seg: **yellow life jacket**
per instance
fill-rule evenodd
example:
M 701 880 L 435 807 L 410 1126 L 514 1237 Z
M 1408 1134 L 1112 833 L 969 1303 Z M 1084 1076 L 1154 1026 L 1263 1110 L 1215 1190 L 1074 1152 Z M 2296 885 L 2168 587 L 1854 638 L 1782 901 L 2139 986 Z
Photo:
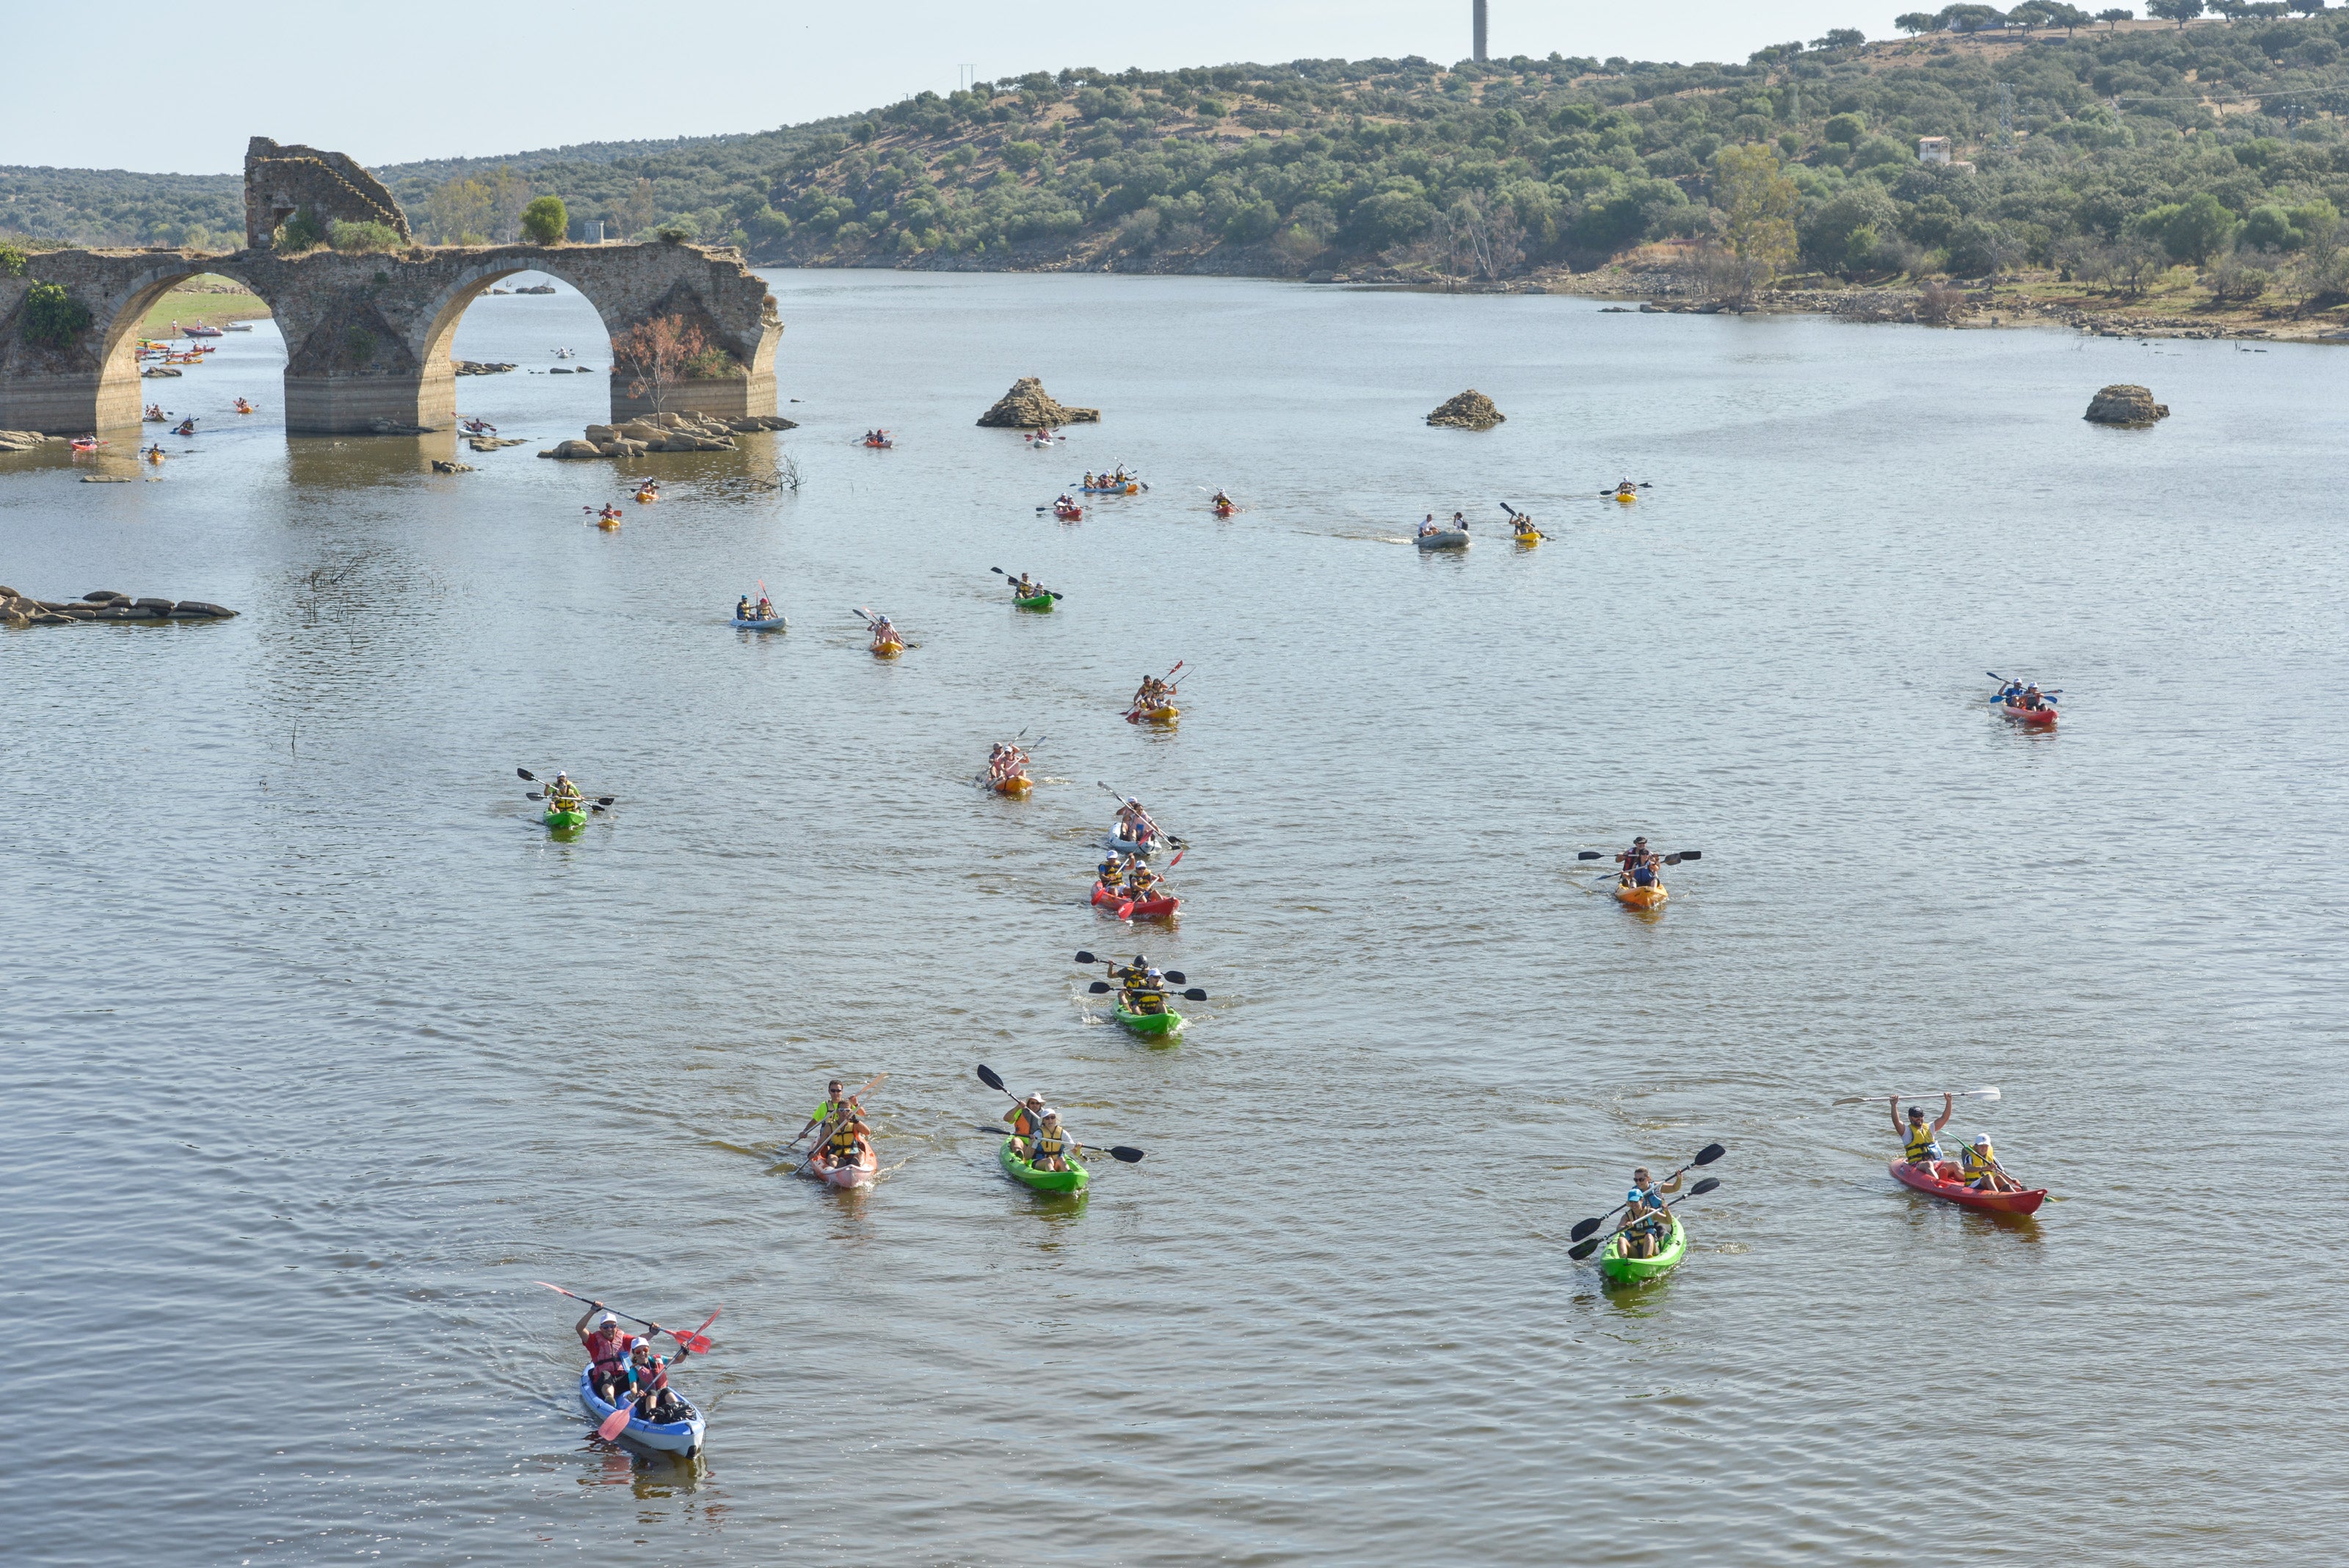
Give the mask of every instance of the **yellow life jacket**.
M 1046 1158 L 1063 1155 L 1070 1144 L 1064 1130 L 1055 1133 L 1040 1127 L 1032 1137 L 1030 1164 Z
M 1959 1149 L 1961 1168 L 1968 1177 L 1977 1177 L 1989 1173 L 1993 1168 L 1995 1161 L 1994 1150 L 1986 1145 L 1979 1148 L 1971 1145 L 1961 1145 Z
M 856 1135 L 853 1126 L 843 1126 L 827 1139 L 826 1151 L 836 1160 L 854 1160 L 856 1156 Z
M 1935 1136 L 1930 1125 L 1920 1120 L 1911 1124 L 1908 1131 L 1904 1146 L 1904 1156 L 1911 1164 L 1924 1164 L 1935 1157 Z

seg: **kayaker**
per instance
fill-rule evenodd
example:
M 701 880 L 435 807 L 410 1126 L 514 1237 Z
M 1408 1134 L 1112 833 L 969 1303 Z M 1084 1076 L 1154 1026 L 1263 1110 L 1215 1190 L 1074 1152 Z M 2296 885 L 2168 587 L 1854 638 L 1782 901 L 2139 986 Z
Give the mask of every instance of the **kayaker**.
M 2040 688 L 2034 683 L 2026 687 L 2021 700 L 2021 706 L 2029 711 L 2039 711 L 2053 704 L 2043 693 Z
M 1040 590 L 1032 581 L 1029 574 L 1023 571 L 1014 582 L 1012 587 L 1015 598 L 1031 598 L 1037 597 Z
M 1162 877 L 1149 867 L 1146 862 L 1137 862 L 1133 866 L 1127 883 L 1130 895 L 1137 903 L 1153 897 L 1153 890 L 1162 882 Z
M 1097 875 L 1100 884 L 1106 889 L 1113 891 L 1121 887 L 1126 875 L 1129 861 L 1121 855 L 1113 853 L 1097 867 Z
M 1953 1112 L 1953 1096 L 1944 1093 L 1944 1110 L 1928 1127 L 1923 1106 L 1912 1106 L 1908 1109 L 1905 1126 L 1902 1120 L 1898 1096 L 1891 1096 L 1892 1118 L 1897 1136 L 1902 1137 L 1904 1158 L 1912 1166 L 1929 1168 L 1942 1157 L 1936 1137 L 1946 1126 Z
M 1431 511 L 1424 518 L 1417 532 L 1420 536 L 1427 536 L 1442 531 L 1437 524 Z
M 854 1098 L 845 1096 L 843 1081 L 834 1080 L 828 1083 L 826 1099 L 812 1115 L 806 1125 L 792 1142 L 795 1143 L 806 1137 L 811 1130 L 854 1116 L 858 1108 Z
M 684 1419 L 680 1403 L 667 1381 L 667 1359 L 653 1353 L 648 1342 L 639 1341 L 630 1363 L 631 1384 L 638 1418 L 656 1424 Z
M 761 620 L 771 619 L 774 615 L 774 608 L 770 598 L 762 593 L 761 598 L 757 603 L 755 618 Z
M 902 643 L 890 618 L 885 614 L 876 618 L 872 623 L 872 640 L 876 648 L 889 642 Z
M 1074 1145 L 1061 1124 L 1057 1109 L 1046 1108 L 1040 1111 L 1040 1120 L 1030 1143 L 1029 1164 L 1037 1169 L 1061 1171 L 1068 1169 L 1067 1156 Z
M 1991 1139 L 1986 1134 L 1981 1134 L 1970 1144 L 1961 1142 L 1959 1149 L 1961 1178 L 1976 1189 L 1989 1191 L 2020 1191 L 2024 1189 L 2020 1182 L 2005 1174 L 1998 1165 Z
M 747 596 L 742 596 L 738 598 L 738 602 L 733 618 L 739 621 L 750 620 L 750 605 Z
M 591 1385 L 607 1403 L 616 1403 L 626 1388 L 631 1348 L 644 1343 L 621 1330 L 616 1316 L 595 1301 L 574 1326 L 591 1362 Z M 596 1324 L 591 1333 L 588 1324 L 593 1318 Z
M 175 435 L 185 437 L 193 436 L 196 432 L 195 421 L 193 417 L 190 416 L 172 431 Z
M 1681 1190 L 1682 1179 L 1678 1174 L 1659 1186 L 1651 1181 L 1648 1168 L 1640 1168 L 1634 1170 L 1631 1186 L 1627 1194 L 1626 1220 L 1619 1229 L 1623 1233 L 1622 1256 L 1652 1257 L 1660 1251 L 1669 1226 L 1663 1217 L 1667 1210 L 1666 1195 Z
M 556 778 L 547 788 L 545 799 L 550 810 L 562 811 L 576 811 L 580 809 L 580 792 L 564 773 L 559 772 Z
M 1030 1094 L 1023 1102 L 1003 1115 L 1003 1119 L 1011 1124 L 1013 1137 L 1025 1141 L 1035 1133 L 1046 1107 L 1044 1098 L 1040 1092 Z

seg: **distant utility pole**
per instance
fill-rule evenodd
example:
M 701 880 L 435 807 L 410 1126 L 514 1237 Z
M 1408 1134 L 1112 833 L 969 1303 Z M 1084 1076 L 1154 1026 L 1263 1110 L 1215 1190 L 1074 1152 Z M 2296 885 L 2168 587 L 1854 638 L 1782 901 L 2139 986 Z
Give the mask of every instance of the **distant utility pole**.
M 968 90 L 975 84 L 977 67 L 975 63 L 963 63 L 958 66 L 958 90 Z
M 1479 63 L 1487 60 L 1487 0 L 1473 0 L 1473 58 Z
M 2012 85 L 2001 81 L 1998 85 L 2001 94 L 1998 141 L 2002 148 L 2011 151 L 2014 145 L 2013 130 L 2013 96 Z

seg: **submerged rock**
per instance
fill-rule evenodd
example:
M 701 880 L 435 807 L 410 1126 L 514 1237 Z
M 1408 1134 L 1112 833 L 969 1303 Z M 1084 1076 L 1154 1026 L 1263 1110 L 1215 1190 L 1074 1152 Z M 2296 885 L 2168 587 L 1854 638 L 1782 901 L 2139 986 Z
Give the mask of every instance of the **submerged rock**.
M 2094 396 L 2084 418 L 2092 422 L 2127 428 L 2146 428 L 2171 413 L 2168 406 L 2155 402 L 2148 388 L 2129 384 L 2115 384 L 2105 387 Z
M 1081 422 L 1099 422 L 1101 416 L 1098 409 L 1067 407 L 1058 403 L 1044 389 L 1038 377 L 1022 377 L 1015 382 L 1006 395 L 978 419 L 978 425 L 988 428 L 1038 429 Z
M 1505 421 L 1506 416 L 1500 413 L 1491 400 L 1472 389 L 1449 400 L 1427 417 L 1426 424 L 1474 431 L 1485 431 Z

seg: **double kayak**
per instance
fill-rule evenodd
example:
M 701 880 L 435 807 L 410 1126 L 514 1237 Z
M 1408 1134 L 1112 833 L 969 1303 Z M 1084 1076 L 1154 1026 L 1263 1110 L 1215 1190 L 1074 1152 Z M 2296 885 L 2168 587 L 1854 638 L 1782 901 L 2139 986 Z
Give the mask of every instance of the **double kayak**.
M 996 793 L 1008 796 L 1023 797 L 1029 794 L 1032 787 L 1032 780 L 1024 774 L 990 781 L 988 787 Z
M 757 631 L 787 630 L 787 623 L 782 617 L 777 616 L 762 619 L 734 618 L 731 623 L 734 628 Z
M 2036 1212 L 2047 1196 L 2047 1189 L 2015 1191 L 1982 1191 L 1967 1185 L 1959 1168 L 1950 1161 L 1937 1161 L 1930 1168 L 1911 1165 L 1904 1158 L 1895 1158 L 1888 1168 L 1894 1178 L 1911 1189 L 1971 1209 L 2026 1216 Z
M 904 646 L 901 641 L 891 639 L 883 641 L 876 641 L 871 645 L 871 651 L 874 657 L 884 659 L 896 658 L 903 650 Z
M 1149 722 L 1154 724 L 1172 726 L 1179 721 L 1180 709 L 1169 704 L 1156 708 L 1131 710 L 1126 716 L 1129 723 Z
M 1168 1007 L 1157 1012 L 1130 1012 L 1122 997 L 1112 1005 L 1115 1020 L 1138 1035 L 1148 1037 L 1160 1037 L 1178 1033 L 1185 1022 L 1183 1015 Z
M 2011 703 L 2001 702 L 2001 711 L 2007 719 L 2028 725 L 2053 725 L 2057 722 L 2058 711 L 2053 705 L 2033 710 Z
M 1419 535 L 1415 539 L 1416 546 L 1423 551 L 1448 549 L 1464 549 L 1470 546 L 1470 535 L 1465 530 L 1445 530 Z
M 1669 898 L 1668 889 L 1660 885 L 1642 887 L 1619 884 L 1614 890 L 1615 898 L 1627 906 L 1638 909 L 1651 909 L 1659 907 Z
M 1098 882 L 1094 885 L 1091 900 L 1093 905 L 1109 907 L 1116 910 L 1122 919 L 1143 919 L 1171 916 L 1179 909 L 1179 898 L 1170 895 L 1135 900 L 1127 893 L 1112 889 Z
M 1154 838 L 1143 842 L 1120 837 L 1113 830 L 1104 836 L 1104 844 L 1112 851 L 1122 854 L 1147 857 L 1166 846 L 1166 841 L 1162 838 Z
M 1518 532 L 1512 535 L 1514 542 L 1522 546 L 1534 546 L 1541 544 L 1546 536 L 1536 530 L 1535 532 Z
M 1618 1283 L 1638 1283 L 1663 1276 L 1678 1264 L 1685 1254 L 1687 1244 L 1684 1230 L 1675 1215 L 1670 1219 L 1671 1229 L 1656 1255 L 1650 1257 L 1630 1257 L 1622 1254 L 1624 1238 L 1619 1234 L 1610 1240 L 1599 1255 L 1599 1266 L 1604 1278 Z
M 551 809 L 543 813 L 542 820 L 544 826 L 551 829 L 560 830 L 578 827 L 586 824 L 587 815 L 584 810 L 569 810 Z
M 812 1157 L 806 1165 L 808 1173 L 833 1187 L 851 1189 L 867 1184 L 877 1169 L 877 1155 L 868 1150 L 862 1160 L 845 1165 L 825 1164 L 821 1154 Z
M 702 1444 L 707 1422 L 697 1407 L 678 1396 L 688 1415 L 685 1420 L 656 1424 L 632 1414 L 620 1438 L 643 1448 L 689 1456 L 698 1453 Z M 581 1402 L 600 1425 L 619 1407 L 602 1399 L 593 1387 L 593 1365 L 583 1369 L 580 1381 Z
M 1054 601 L 1052 595 L 1048 592 L 1027 597 L 1015 597 L 1015 607 L 1024 610 L 1049 612 L 1053 608 Z
M 1003 1169 L 1010 1177 L 1033 1189 L 1049 1193 L 1071 1194 L 1083 1193 L 1089 1179 L 1089 1172 L 1072 1157 L 1066 1161 L 1069 1167 L 1067 1170 L 1040 1170 L 1026 1161 L 1018 1151 L 1018 1138 L 1007 1136 L 1000 1146 L 999 1158 Z

